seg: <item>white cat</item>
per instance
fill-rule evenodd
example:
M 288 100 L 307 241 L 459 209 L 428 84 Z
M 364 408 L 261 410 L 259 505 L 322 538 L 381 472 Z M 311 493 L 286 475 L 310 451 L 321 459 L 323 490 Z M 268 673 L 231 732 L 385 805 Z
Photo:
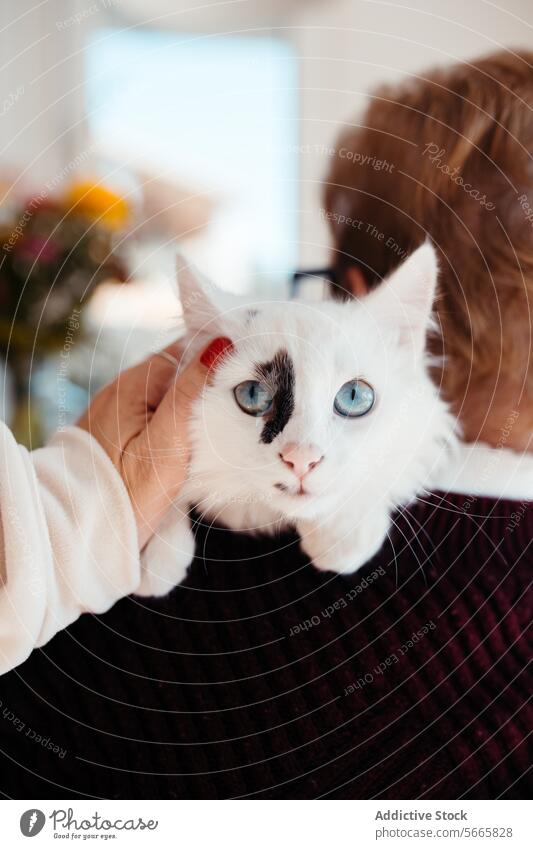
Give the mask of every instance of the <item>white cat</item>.
M 185 363 L 217 335 L 231 338 L 234 347 L 214 368 L 211 381 L 195 405 L 191 422 L 192 454 L 189 482 L 143 553 L 144 575 L 139 595 L 164 595 L 183 579 L 195 551 L 188 513 L 194 505 L 205 521 L 221 523 L 237 531 L 272 533 L 287 525 L 297 528 L 303 549 L 318 569 L 351 574 L 368 561 L 380 548 L 391 525 L 391 513 L 430 487 L 439 466 L 446 461 L 455 440 L 453 419 L 428 376 L 425 344 L 436 287 L 437 267 L 435 250 L 426 242 L 373 292 L 359 302 L 260 302 L 246 305 L 219 292 L 187 270 L 180 271 L 178 280 L 187 330 Z

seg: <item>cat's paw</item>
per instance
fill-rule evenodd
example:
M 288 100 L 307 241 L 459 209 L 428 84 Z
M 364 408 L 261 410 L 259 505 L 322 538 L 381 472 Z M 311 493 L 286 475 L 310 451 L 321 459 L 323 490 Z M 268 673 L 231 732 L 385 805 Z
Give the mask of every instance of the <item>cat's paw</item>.
M 344 531 L 323 523 L 298 523 L 298 529 L 301 539 L 301 546 L 316 568 L 322 571 L 330 571 L 342 574 L 351 574 L 366 564 L 380 549 L 386 537 L 390 522 L 387 511 L 368 515 L 362 520 L 354 521 L 354 527 Z
M 158 597 L 167 595 L 173 588 L 184 580 L 189 566 L 193 560 L 195 548 L 195 540 L 188 523 L 180 522 L 171 529 L 167 528 L 164 533 L 162 531 L 151 539 L 141 555 L 141 582 L 134 595 L 145 597 L 153 596 Z

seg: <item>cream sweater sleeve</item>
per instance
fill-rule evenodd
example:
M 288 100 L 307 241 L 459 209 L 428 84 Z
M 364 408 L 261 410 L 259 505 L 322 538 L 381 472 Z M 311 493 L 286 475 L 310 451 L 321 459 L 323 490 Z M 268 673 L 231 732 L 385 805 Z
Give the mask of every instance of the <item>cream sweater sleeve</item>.
M 41 646 L 85 612 L 101 613 L 107 610 L 119 599 L 135 590 L 140 583 L 140 568 L 136 526 L 128 495 L 119 475 L 101 446 L 85 431 L 72 426 L 56 434 L 48 446 L 31 453 L 17 444 L 7 426 L 0 422 L 0 675 L 24 661 L 35 647 Z

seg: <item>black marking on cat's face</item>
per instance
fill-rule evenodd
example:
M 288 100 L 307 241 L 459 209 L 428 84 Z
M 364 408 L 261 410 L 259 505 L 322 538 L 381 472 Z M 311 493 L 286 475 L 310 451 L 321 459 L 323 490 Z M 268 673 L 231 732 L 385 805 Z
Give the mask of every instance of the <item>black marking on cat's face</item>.
M 255 369 L 255 374 L 258 379 L 271 389 L 273 399 L 272 408 L 265 420 L 265 424 L 261 433 L 260 441 L 269 445 L 283 430 L 288 422 L 294 410 L 294 392 L 295 378 L 293 362 L 287 351 L 282 349 L 275 354 L 271 361 L 266 363 L 257 365 Z

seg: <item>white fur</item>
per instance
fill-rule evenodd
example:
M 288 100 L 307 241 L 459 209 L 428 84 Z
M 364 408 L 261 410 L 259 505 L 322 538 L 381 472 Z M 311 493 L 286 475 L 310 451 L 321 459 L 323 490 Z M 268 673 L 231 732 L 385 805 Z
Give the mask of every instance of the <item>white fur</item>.
M 222 334 L 234 340 L 234 352 L 218 366 L 212 381 L 196 404 L 191 424 L 192 452 L 190 476 L 181 497 L 143 553 L 144 577 L 140 595 L 163 595 L 183 579 L 193 556 L 194 544 L 187 513 L 194 505 L 205 520 L 219 522 L 237 531 L 272 533 L 289 524 L 299 531 L 303 549 L 318 569 L 347 573 L 357 570 L 379 550 L 389 529 L 391 512 L 408 503 L 430 486 L 454 442 L 454 421 L 428 376 L 425 344 L 436 287 L 437 267 L 434 249 L 426 242 L 372 294 L 357 302 L 254 302 L 254 312 L 227 297 L 221 309 L 218 292 L 183 269 L 178 279 L 188 330 L 186 360 L 197 355 L 209 339 Z M 270 361 L 279 349 L 287 349 L 295 368 L 295 411 L 282 432 L 268 445 L 259 440 L 265 420 L 244 414 L 235 402 L 232 389 L 243 380 L 254 379 L 254 365 Z M 294 489 L 295 477 L 279 457 L 280 449 L 288 442 L 318 444 L 325 458 L 306 478 L 307 497 L 281 493 L 274 485 L 279 482 Z M 354 377 L 364 378 L 376 391 L 376 404 L 367 415 L 355 419 L 341 418 L 333 411 L 333 400 L 339 388 Z

